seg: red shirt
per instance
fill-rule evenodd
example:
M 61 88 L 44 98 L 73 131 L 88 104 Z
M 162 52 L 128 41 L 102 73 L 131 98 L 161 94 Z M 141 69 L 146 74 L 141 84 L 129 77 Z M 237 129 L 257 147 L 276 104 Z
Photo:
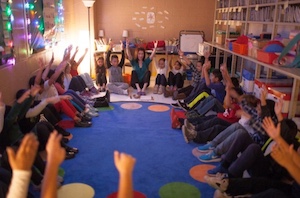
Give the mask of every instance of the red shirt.
M 70 74 L 73 76 L 71 77 L 78 76 L 78 71 L 73 69 L 71 69 L 70 72 Z
M 235 107 L 226 109 L 224 113 L 218 113 L 217 116 L 218 117 L 230 123 L 234 123 L 238 121 L 240 118 L 235 115 L 237 110 L 241 109 L 239 105 L 235 103 L 232 105 Z

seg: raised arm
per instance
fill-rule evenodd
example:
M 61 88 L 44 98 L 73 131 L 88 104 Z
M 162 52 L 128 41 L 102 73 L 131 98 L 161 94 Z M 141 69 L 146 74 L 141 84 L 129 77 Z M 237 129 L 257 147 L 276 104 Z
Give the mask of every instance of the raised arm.
M 114 151 L 114 162 L 116 167 L 119 172 L 119 183 L 118 194 L 118 198 L 133 198 L 133 187 L 132 174 L 136 160 L 132 156 L 125 153 L 119 153 L 118 151 Z
M 152 60 L 156 53 L 158 43 L 157 39 L 155 42 L 154 40 L 154 47 L 151 54 L 149 58 Z
M 191 63 L 191 61 L 185 56 L 183 51 L 179 50 L 178 53 L 178 54 L 181 60 L 182 58 L 186 63 L 188 65 L 192 64 Z
M 57 181 L 57 176 L 60 164 L 62 163 L 65 158 L 66 153 L 65 149 L 61 147 L 61 142 L 62 136 L 58 134 L 58 133 L 55 129 L 50 135 L 46 146 L 47 156 L 47 161 L 46 168 L 42 185 L 41 198 L 56 198 L 57 196 L 57 184 L 56 179 Z
M 205 80 L 206 86 L 209 86 L 211 82 L 210 83 L 209 71 L 211 67 L 211 65 L 210 61 L 206 62 L 205 62 L 203 66 L 203 69 L 202 69 Z
M 0 92 L 0 134 L 2 132 L 4 121 L 5 107 L 5 105 L 2 100 L 2 92 Z
M 129 39 L 126 39 L 126 53 L 129 60 L 130 61 L 132 61 L 133 58 L 130 51 L 129 46 Z
M 222 63 L 224 64 L 221 64 L 220 68 L 221 74 L 222 72 L 223 81 L 225 81 L 225 85 L 227 86 L 228 85 L 229 87 L 233 87 L 233 84 L 230 76 L 228 71 L 226 63 Z
M 86 48 L 83 55 L 81 56 L 77 62 L 77 66 L 79 66 L 83 60 L 86 55 L 88 51 L 88 48 Z
M 62 72 L 63 72 L 66 66 L 68 61 L 70 58 L 70 50 L 68 50 L 68 51 L 65 55 L 62 61 L 55 70 L 54 74 L 51 77 L 48 82 L 48 84 L 49 86 L 55 83 L 56 81 L 56 80 L 61 73 Z
M 122 41 L 120 41 L 121 49 L 122 49 L 121 54 L 121 59 L 118 65 L 118 66 L 122 68 L 124 66 L 125 60 L 124 46 Z
M 110 60 L 111 62 L 110 58 L 111 54 L 111 51 L 113 47 L 113 43 L 110 39 L 108 46 L 109 44 L 109 46 L 106 56 L 106 60 L 107 68 L 110 68 L 112 66 Z
M 79 49 L 78 45 L 75 49 L 75 51 L 73 55 L 71 56 L 70 61 L 71 62 L 73 62 L 74 61 L 77 54 L 79 50 Z
M 54 54 L 52 51 L 52 56 L 49 62 L 45 67 L 45 69 L 43 73 L 42 74 L 42 79 L 45 80 L 46 80 L 47 76 L 52 65 L 54 61 Z M 39 62 L 41 63 L 39 64 L 43 64 L 43 68 L 44 66 L 44 62 Z M 39 60 L 41 61 L 41 59 Z M 41 67 L 41 65 L 39 66 Z

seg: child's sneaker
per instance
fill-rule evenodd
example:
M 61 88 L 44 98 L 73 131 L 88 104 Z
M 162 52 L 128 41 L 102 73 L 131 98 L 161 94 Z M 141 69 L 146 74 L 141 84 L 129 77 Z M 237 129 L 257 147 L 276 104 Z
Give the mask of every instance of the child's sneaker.
M 214 153 L 216 152 L 213 151 L 204 155 L 199 156 L 199 157 L 198 159 L 202 162 L 207 162 L 205 163 L 210 162 L 219 162 L 221 161 L 221 157 Z
M 225 192 L 226 191 L 229 184 L 228 179 L 226 178 L 217 177 L 205 176 L 204 178 L 207 183 L 208 184 L 212 187 L 222 192 Z
M 184 121 L 184 125 L 188 128 L 194 130 L 195 130 L 195 126 L 191 123 L 187 120 L 189 119 L 185 119 Z
M 211 145 L 213 144 L 208 143 L 202 146 L 199 146 L 198 149 L 199 152 L 204 152 L 202 153 L 208 152 L 216 148 L 213 146 Z
M 188 143 L 193 140 L 194 140 L 194 139 L 197 135 L 197 134 L 194 130 L 190 130 L 185 126 L 183 124 L 182 128 L 182 132 L 185 142 Z
M 215 176 L 219 173 L 225 173 L 227 174 L 228 172 L 229 171 L 220 164 L 219 165 L 212 169 L 207 171 L 207 175 L 211 176 Z
M 159 89 L 159 86 L 157 85 L 154 86 L 153 94 L 157 94 Z
M 158 93 L 160 96 L 163 92 L 164 94 L 165 86 L 160 85 L 158 89 Z

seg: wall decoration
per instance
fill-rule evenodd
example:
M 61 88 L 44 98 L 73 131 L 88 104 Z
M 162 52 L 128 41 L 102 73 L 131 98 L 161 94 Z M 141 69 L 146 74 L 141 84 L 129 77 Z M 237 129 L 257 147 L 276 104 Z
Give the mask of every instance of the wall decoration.
M 169 12 L 166 10 L 161 11 L 161 10 L 156 11 L 156 8 L 154 7 L 148 8 L 147 6 L 143 6 L 142 9 L 142 11 L 136 11 L 134 12 L 134 16 L 132 16 L 132 21 L 134 21 L 135 26 L 142 29 L 142 30 L 146 30 L 149 28 L 154 28 L 165 29 L 164 21 L 169 20 Z

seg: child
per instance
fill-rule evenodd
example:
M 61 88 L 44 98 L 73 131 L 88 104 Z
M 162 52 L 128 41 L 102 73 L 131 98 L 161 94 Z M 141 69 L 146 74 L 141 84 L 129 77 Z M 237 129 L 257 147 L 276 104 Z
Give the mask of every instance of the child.
M 184 80 L 183 75 L 184 69 L 182 63 L 180 61 L 176 61 L 172 67 L 171 65 L 171 71 L 169 72 L 168 83 L 170 87 L 170 90 L 176 91 L 178 88 L 182 88 L 184 83 Z
M 153 93 L 161 95 L 164 91 L 167 84 L 166 74 L 167 72 L 167 60 L 165 58 L 161 58 L 160 60 L 159 58 L 158 64 L 156 64 L 157 75 L 156 79 Z M 167 56 L 167 53 L 166 54 Z
M 109 48 L 106 59 L 107 63 L 108 70 L 109 74 L 109 82 L 107 85 L 107 87 L 111 93 L 121 94 L 126 95 L 128 95 L 128 90 L 129 86 L 128 84 L 123 82 L 122 70 L 123 64 L 124 66 L 125 56 L 123 47 L 123 43 L 121 42 L 122 53 L 122 57 L 120 63 L 117 55 L 112 55 L 110 58 L 111 52 L 111 50 L 113 46 L 113 44 L 111 41 L 109 44 Z
M 106 68 L 104 64 L 104 59 L 103 57 L 99 57 L 97 60 L 97 64 L 95 70 L 96 68 L 95 74 L 96 72 L 96 83 L 99 88 L 98 91 L 104 92 L 105 91 L 106 91 L 107 78 L 106 77 Z

